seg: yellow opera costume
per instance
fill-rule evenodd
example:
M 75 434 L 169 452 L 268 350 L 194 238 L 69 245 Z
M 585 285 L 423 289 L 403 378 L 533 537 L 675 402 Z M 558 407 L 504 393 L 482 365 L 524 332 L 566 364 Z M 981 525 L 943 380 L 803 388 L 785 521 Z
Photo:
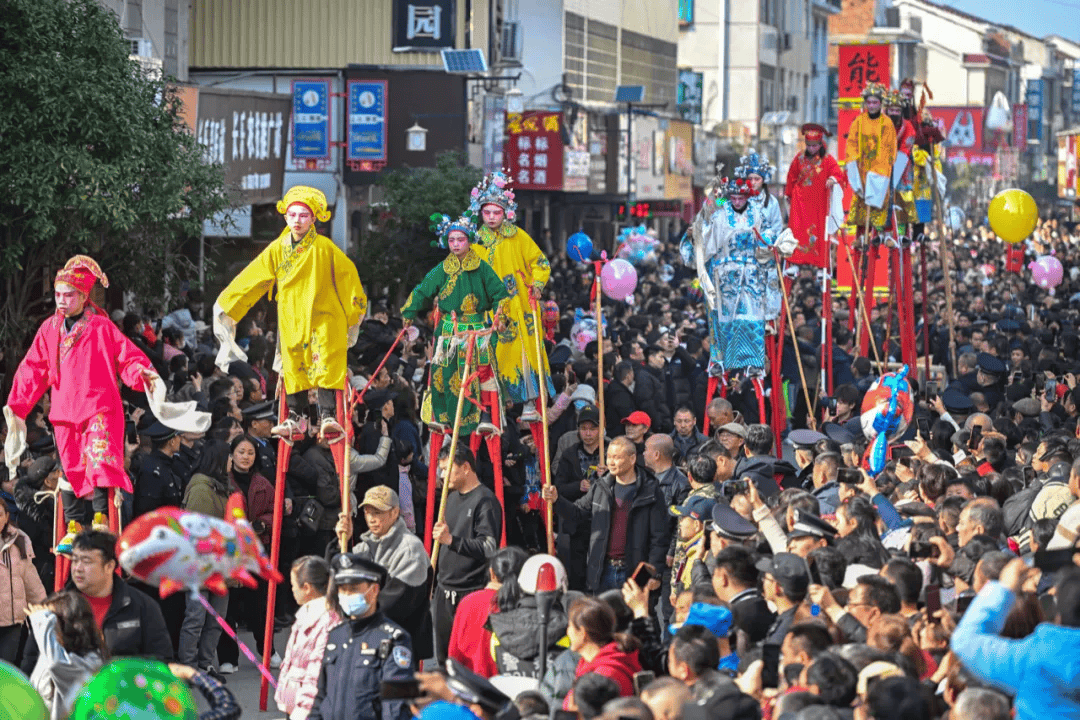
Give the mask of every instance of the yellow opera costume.
M 855 163 L 855 169 L 846 168 L 852 188 L 862 190 L 864 194 L 874 194 L 875 190 L 886 192 L 885 202 L 881 208 L 869 207 L 863 197 L 856 193 L 852 200 L 847 222 L 859 229 L 863 228 L 866 220 L 866 213 L 869 208 L 871 224 L 879 230 L 885 227 L 888 215 L 889 203 L 887 195 L 887 185 L 892 174 L 897 148 L 896 130 L 891 119 L 883 112 L 873 119 L 865 110 L 852 123 L 847 134 L 845 146 L 845 164 Z M 871 84 L 864 92 L 864 98 L 870 94 L 881 98 L 885 91 L 870 87 L 876 84 Z M 885 186 L 876 188 L 872 179 L 875 175 L 884 180 Z

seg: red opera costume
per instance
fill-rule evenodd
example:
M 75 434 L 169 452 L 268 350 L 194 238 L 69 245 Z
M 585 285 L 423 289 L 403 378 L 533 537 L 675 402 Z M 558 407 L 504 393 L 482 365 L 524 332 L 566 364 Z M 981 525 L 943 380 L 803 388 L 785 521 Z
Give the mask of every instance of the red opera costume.
M 820 125 L 806 124 L 802 129 L 807 142 L 823 142 L 821 153 L 808 156 L 805 152 L 795 157 L 789 168 L 784 193 L 788 197 L 790 210 L 788 225 L 799 244 L 789 260 L 794 264 L 826 267 L 828 248 L 826 225 L 826 218 L 829 207 L 829 178 L 842 183 L 844 175 L 836 159 L 824 151 L 824 138 L 830 135 Z
M 126 337 L 100 308 L 88 301 L 82 314 L 68 329 L 64 315 L 58 312 L 42 323 L 29 350 L 16 371 L 7 404 L 16 417 L 23 420 L 48 388 L 52 390 L 49 417 L 55 432 L 55 440 L 65 476 L 78 496 L 87 496 L 95 487 L 118 487 L 131 493 L 133 487 L 124 467 L 124 441 L 125 419 L 117 379 L 136 391 L 145 391 L 144 372 L 156 374 L 148 358 Z M 98 277 L 107 288 L 108 281 L 95 262 L 84 256 L 75 256 L 57 276 L 56 282 L 69 284 L 87 296 Z

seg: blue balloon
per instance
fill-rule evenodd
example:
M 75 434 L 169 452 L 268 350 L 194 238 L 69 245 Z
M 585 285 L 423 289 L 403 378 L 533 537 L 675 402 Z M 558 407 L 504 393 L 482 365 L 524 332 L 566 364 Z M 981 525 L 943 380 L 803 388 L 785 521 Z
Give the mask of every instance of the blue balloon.
M 589 236 L 580 231 L 570 236 L 567 241 L 567 251 L 570 258 L 578 262 L 585 262 L 589 260 L 593 252 L 593 244 Z

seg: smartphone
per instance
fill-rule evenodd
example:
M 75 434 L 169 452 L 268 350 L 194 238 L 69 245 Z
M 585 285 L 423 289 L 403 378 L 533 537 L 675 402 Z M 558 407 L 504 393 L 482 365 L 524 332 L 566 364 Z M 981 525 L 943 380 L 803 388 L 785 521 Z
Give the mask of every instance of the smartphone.
M 955 600 L 955 613 L 962 616 L 967 610 L 975 596 L 975 593 L 971 592 L 958 596 Z
M 655 567 L 645 562 L 640 562 L 631 577 L 639 588 L 643 588 L 653 579 L 657 576 Z
M 418 698 L 423 695 L 420 688 L 419 682 L 415 677 L 410 679 L 400 680 L 385 680 L 380 683 L 380 697 L 385 700 L 408 700 Z
M 926 614 L 928 620 L 932 620 L 934 614 L 941 609 L 940 585 L 932 584 L 927 586 L 926 591 Z
M 916 418 L 918 433 L 924 441 L 928 441 L 930 438 L 930 424 L 928 418 L 920 416 Z
M 779 666 L 781 646 L 776 644 L 764 644 L 762 650 L 763 667 L 762 672 L 762 687 L 776 689 L 779 685 Z
M 938 383 L 931 381 L 927 381 L 925 389 L 925 395 L 927 400 L 931 402 L 937 398 L 938 394 Z
M 971 430 L 968 442 L 968 448 L 972 450 L 977 450 L 981 441 L 982 435 L 982 425 L 974 425 Z
M 139 439 L 136 425 L 133 421 L 126 424 L 126 440 L 127 444 L 134 445 L 139 443 Z
M 1056 572 L 1073 564 L 1073 557 L 1076 552 L 1074 548 L 1068 548 L 1057 550 L 1039 550 L 1034 553 L 1033 566 L 1046 573 L 1051 573 Z
M 635 695 L 640 695 L 643 689 L 656 679 L 656 674 L 652 671 L 643 670 L 633 674 L 632 681 Z
M 862 474 L 858 470 L 851 468 L 840 468 L 838 471 L 837 478 L 838 482 L 850 485 L 860 485 L 863 480 Z
M 912 540 L 909 546 L 909 556 L 912 560 L 937 558 L 940 554 L 940 550 L 936 545 L 932 543 Z

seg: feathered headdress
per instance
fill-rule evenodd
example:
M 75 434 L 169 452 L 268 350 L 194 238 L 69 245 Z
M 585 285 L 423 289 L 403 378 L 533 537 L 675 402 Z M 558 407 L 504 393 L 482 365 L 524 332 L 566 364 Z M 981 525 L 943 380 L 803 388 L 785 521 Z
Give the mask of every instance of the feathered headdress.
M 444 214 L 436 213 L 430 216 L 431 223 L 430 228 L 438 235 L 438 241 L 431 244 L 446 249 L 448 245 L 448 239 L 450 232 L 456 230 L 465 233 L 471 242 L 475 236 L 477 226 L 472 211 L 467 211 L 455 220 Z
M 476 217 L 480 217 L 483 206 L 493 204 L 503 208 L 506 213 L 506 219 L 511 222 L 515 221 L 517 206 L 514 194 L 510 186 L 510 179 L 503 171 L 495 171 L 484 177 L 481 181 L 471 192 L 471 202 L 469 210 Z
M 755 174 L 761 176 L 765 184 L 771 180 L 773 169 L 767 158 L 756 151 L 751 149 L 748 154 L 740 157 L 740 164 L 735 170 L 736 178 L 746 179 L 750 175 Z

